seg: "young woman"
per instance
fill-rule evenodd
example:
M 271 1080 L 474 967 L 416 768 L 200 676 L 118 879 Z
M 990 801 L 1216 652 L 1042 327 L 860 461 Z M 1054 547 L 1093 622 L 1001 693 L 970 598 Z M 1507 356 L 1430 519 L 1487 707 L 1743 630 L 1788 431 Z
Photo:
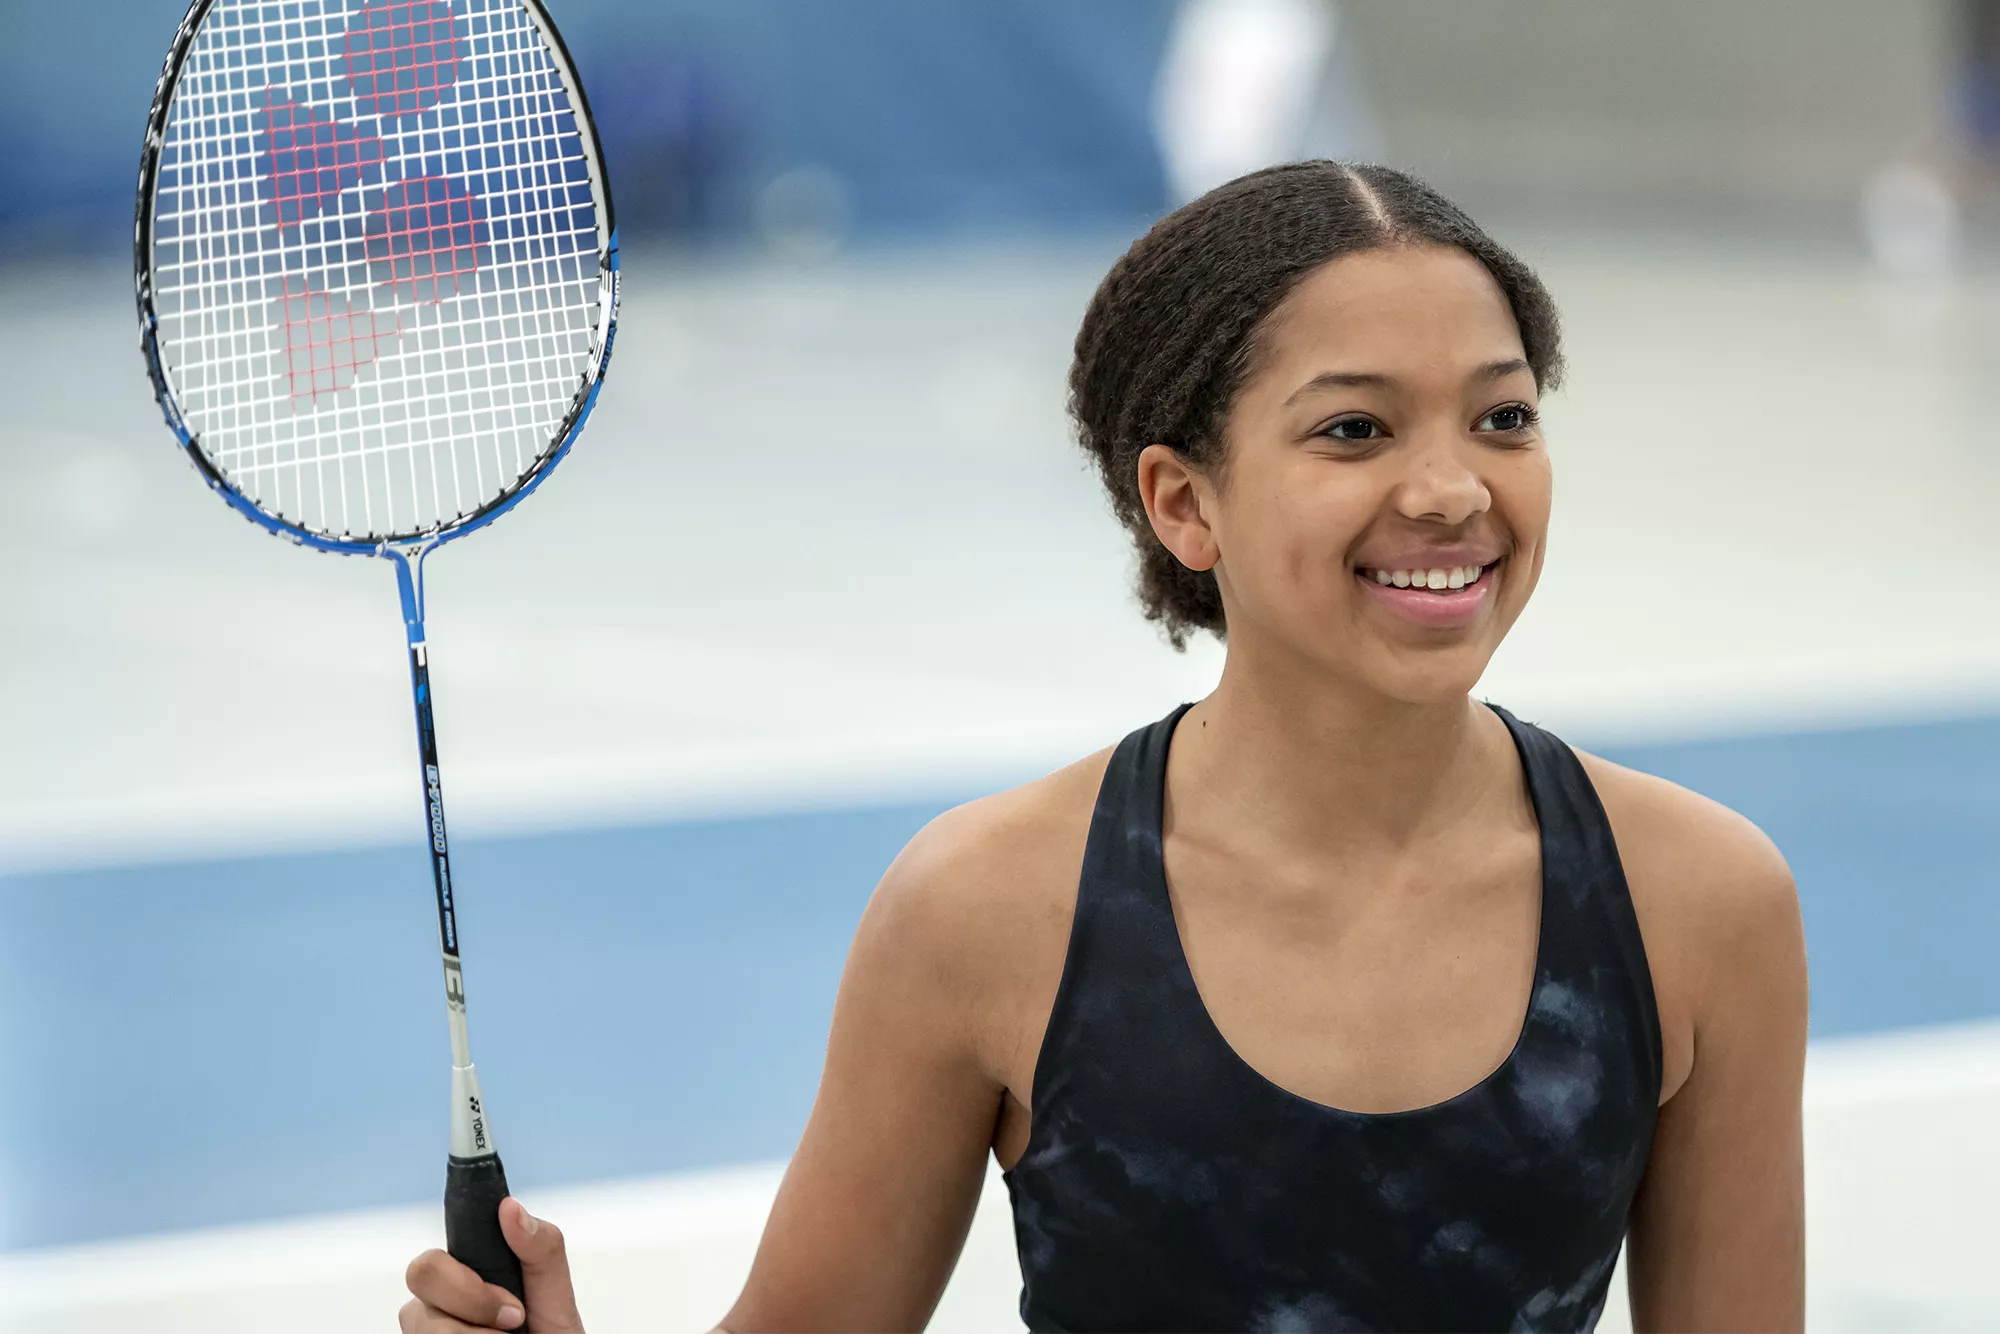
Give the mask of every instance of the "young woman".
M 1168 216 L 1130 249 L 1101 284 L 1077 338 L 1071 410 L 1138 553 L 1140 601 L 1177 644 L 1200 629 L 1227 636 L 1227 663 L 1214 693 L 1053 776 L 941 815 L 892 864 L 863 919 L 842 981 L 820 1094 L 727 1331 L 906 1330 L 923 1326 L 950 1274 L 991 1152 L 1008 1173 L 1024 1280 L 1022 1315 L 1033 1330 L 1575 1330 L 1594 1324 L 1628 1233 L 1632 1310 L 1640 1330 L 1798 1330 L 1803 1320 L 1801 1093 L 1807 979 L 1796 893 L 1776 849 L 1744 819 L 1684 790 L 1592 757 L 1468 694 L 1533 591 L 1544 558 L 1552 480 L 1536 403 L 1560 376 L 1556 310 L 1537 277 L 1446 200 L 1395 170 L 1311 161 L 1242 177 Z M 411 1265 L 408 1334 L 518 1326 L 514 1302 L 438 1252 Z M 529 1318 L 538 1334 L 581 1331 L 557 1232 L 507 1203 L 502 1222 L 527 1266 Z

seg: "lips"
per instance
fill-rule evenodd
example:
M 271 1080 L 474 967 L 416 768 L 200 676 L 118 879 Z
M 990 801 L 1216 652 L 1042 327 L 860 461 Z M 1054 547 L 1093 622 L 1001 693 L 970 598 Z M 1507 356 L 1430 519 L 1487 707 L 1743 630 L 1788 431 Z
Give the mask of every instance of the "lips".
M 1449 564 L 1390 571 L 1364 567 L 1354 573 L 1366 597 L 1400 619 L 1431 629 L 1456 629 L 1472 623 L 1492 599 L 1504 568 L 1503 561 L 1495 560 L 1485 565 Z M 1382 573 L 1390 574 L 1389 583 L 1382 582 Z

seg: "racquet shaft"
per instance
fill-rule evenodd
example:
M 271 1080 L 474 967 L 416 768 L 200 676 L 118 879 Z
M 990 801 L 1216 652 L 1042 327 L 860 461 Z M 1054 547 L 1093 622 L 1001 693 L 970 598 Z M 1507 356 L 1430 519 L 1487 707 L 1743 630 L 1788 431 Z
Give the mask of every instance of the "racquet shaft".
M 523 1295 L 521 1268 L 500 1230 L 497 1210 L 507 1191 L 505 1175 L 494 1145 L 475 1067 L 470 1057 L 463 979 L 438 758 L 423 615 L 422 561 L 430 548 L 421 547 L 412 552 L 387 547 L 397 573 L 406 626 L 431 863 L 438 916 L 452 1057 L 450 1143 L 445 1200 L 447 1250 L 489 1282 Z

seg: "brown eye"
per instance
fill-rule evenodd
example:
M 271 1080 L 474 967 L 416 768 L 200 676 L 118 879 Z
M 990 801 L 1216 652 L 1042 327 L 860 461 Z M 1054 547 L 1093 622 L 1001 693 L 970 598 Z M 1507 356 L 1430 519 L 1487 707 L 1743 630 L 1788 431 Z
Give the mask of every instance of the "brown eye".
M 1322 429 L 1320 434 L 1333 439 L 1351 442 L 1368 442 L 1384 438 L 1386 433 L 1378 422 L 1366 417 L 1350 417 L 1336 420 Z
M 1539 414 L 1526 404 L 1516 403 L 1501 406 L 1489 412 L 1475 424 L 1475 429 L 1484 432 L 1507 434 L 1516 434 L 1530 429 L 1539 422 Z

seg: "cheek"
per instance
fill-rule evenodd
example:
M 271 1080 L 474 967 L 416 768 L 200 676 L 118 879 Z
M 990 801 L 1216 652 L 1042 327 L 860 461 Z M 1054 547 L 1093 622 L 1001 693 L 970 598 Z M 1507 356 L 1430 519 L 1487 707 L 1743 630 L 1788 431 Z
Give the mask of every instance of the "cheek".
M 1518 467 L 1509 469 L 1490 480 L 1495 508 L 1513 534 L 1518 552 L 1526 556 L 1512 590 L 1516 599 L 1524 601 L 1535 585 L 1544 562 L 1549 522 L 1552 510 L 1553 478 L 1547 455 L 1538 453 L 1522 459 Z
M 1535 547 L 1538 559 L 1544 545 L 1552 509 L 1553 485 L 1552 471 L 1546 454 L 1538 454 L 1525 461 L 1518 473 L 1507 478 L 1504 502 L 1518 539 Z
M 1223 556 L 1242 577 L 1239 582 L 1271 580 L 1293 588 L 1316 589 L 1344 581 L 1348 573 L 1347 553 L 1366 527 L 1373 508 L 1355 478 L 1341 478 L 1325 460 L 1302 458 L 1264 470 L 1257 477 L 1241 477 Z

